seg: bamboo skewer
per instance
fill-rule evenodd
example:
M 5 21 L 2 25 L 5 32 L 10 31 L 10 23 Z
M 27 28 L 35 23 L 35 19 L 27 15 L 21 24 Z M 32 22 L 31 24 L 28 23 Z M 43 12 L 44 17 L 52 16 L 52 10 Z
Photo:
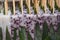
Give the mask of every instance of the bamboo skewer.
M 34 6 L 36 9 L 37 12 L 37 0 L 34 0 Z
M 46 14 L 46 0 L 42 0 L 42 7 L 44 7 L 44 10 Z
M 37 0 L 32 0 L 32 3 L 34 3 L 34 7 L 36 8 L 37 14 L 39 9 L 39 7 L 38 9 L 39 5 L 39 1 Z M 8 0 L 5 0 L 4 5 L 5 3 L 5 13 L 7 16 L 8 12 Z M 55 9 L 54 7 L 55 3 L 54 4 L 54 0 L 49 0 L 49 3 L 51 7 L 52 10 L 53 8 L 53 14 Z M 30 14 L 31 14 L 30 5 L 30 0 L 26 0 L 26 3 L 28 7 L 29 13 Z M 46 14 L 46 8 L 47 4 L 46 6 L 46 0 L 42 0 L 42 5 L 44 8 Z M 21 6 L 20 4 L 22 13 L 23 15 L 23 0 L 20 0 L 20 2 Z M 15 16 L 15 0 L 13 0 L 13 12 Z M 58 8 L 59 6 L 60 8 L 60 0 L 56 0 Z
M 51 7 L 52 10 L 53 8 L 52 12 L 53 10 L 53 14 L 54 12 L 54 0 L 50 0 L 50 3 L 49 3 Z
M 60 0 L 56 0 L 57 6 L 60 7 Z
M 15 0 L 13 0 L 13 12 L 15 16 Z
M 29 12 L 29 14 L 31 14 L 30 5 L 30 0 L 26 0 L 26 2 Z
M 34 0 L 32 0 L 32 3 L 34 3 Z
M 35 7 L 38 14 L 39 10 L 38 12 L 39 9 L 39 1 L 38 0 L 34 0 L 34 7 Z
M 23 13 L 23 0 L 20 0 L 21 7 L 22 15 Z
M 52 5 L 53 3 L 53 15 L 55 10 L 54 5 L 55 5 L 54 0 L 53 1 Z
M 45 13 L 46 13 L 47 1 L 48 0 L 45 0 Z
M 5 0 L 4 5 L 5 3 L 5 13 L 7 16 L 8 12 L 8 0 Z
M 39 11 L 39 2 L 41 2 L 37 0 L 37 14 Z
M 60 0 L 58 1 L 59 7 L 60 9 Z
M 28 0 L 28 2 L 29 14 L 31 14 L 30 5 L 30 0 Z

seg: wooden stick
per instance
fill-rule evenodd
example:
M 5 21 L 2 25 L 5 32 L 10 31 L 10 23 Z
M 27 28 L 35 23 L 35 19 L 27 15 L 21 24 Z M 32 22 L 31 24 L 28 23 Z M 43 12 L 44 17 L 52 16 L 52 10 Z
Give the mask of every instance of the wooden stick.
M 34 3 L 34 0 L 32 0 L 32 3 Z
M 50 0 L 49 3 L 51 7 L 52 10 L 53 8 L 52 12 L 53 10 L 53 14 L 54 12 L 54 0 Z
M 44 8 L 45 14 L 46 12 L 46 0 L 42 0 L 42 5 Z
M 60 0 L 58 0 L 58 6 L 60 9 Z
M 26 0 L 26 3 L 28 7 L 29 13 L 30 14 L 31 14 L 30 5 L 30 0 Z
M 60 0 L 56 0 L 57 6 L 60 7 Z
M 45 14 L 46 12 L 47 3 L 46 5 L 47 1 L 48 0 L 45 0 Z
M 50 4 L 52 10 L 53 7 L 53 0 L 50 0 Z
M 39 9 L 39 4 L 38 0 L 34 0 L 34 7 L 36 8 L 37 14 Z
M 55 6 L 54 0 L 53 1 L 53 13 L 54 15 L 55 7 L 54 4 Z
M 56 3 L 58 7 L 58 0 L 56 0 Z
M 5 3 L 5 13 L 7 16 L 8 12 L 8 0 L 5 0 L 4 5 Z
M 13 12 L 15 16 L 15 0 L 13 0 Z
M 30 0 L 26 1 L 28 2 L 29 14 L 31 14 L 30 5 Z
M 21 10 L 23 15 L 23 0 L 20 0 L 21 6 Z

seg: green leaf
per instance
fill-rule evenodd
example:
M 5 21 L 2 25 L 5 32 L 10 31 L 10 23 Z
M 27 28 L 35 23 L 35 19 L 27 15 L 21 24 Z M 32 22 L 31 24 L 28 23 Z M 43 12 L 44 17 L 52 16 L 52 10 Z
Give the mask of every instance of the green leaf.
M 11 40 L 10 33 L 9 35 L 8 28 L 6 28 L 6 40 Z
M 48 36 L 48 26 L 46 22 L 46 20 L 43 25 L 43 31 L 42 36 L 42 40 L 45 40 Z
M 51 40 L 50 36 L 48 36 L 44 39 L 47 40 Z
M 21 27 L 21 31 L 20 29 L 19 34 L 20 40 L 26 40 L 27 39 L 26 36 L 26 32 L 25 28 Z
M 29 40 L 33 40 L 29 32 L 27 32 L 27 39 Z
M 49 37 L 50 35 L 51 40 L 56 40 L 55 32 L 52 24 L 51 24 L 49 32 Z
M 16 27 L 14 30 L 14 36 L 13 40 L 16 40 L 16 35 L 17 37 L 16 31 Z
M 41 32 L 40 27 L 38 21 L 35 26 L 35 30 L 34 37 L 35 37 L 34 40 L 42 40 L 42 30 Z
M 58 29 L 56 33 L 55 31 L 56 39 L 59 40 L 60 40 L 60 23 L 58 23 Z
M 0 28 L 0 40 L 2 40 L 2 28 Z

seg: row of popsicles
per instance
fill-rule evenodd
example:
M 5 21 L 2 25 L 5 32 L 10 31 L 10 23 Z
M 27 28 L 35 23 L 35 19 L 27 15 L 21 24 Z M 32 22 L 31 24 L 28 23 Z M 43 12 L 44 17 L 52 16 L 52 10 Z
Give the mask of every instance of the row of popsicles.
M 50 10 L 53 14 L 55 11 L 55 10 L 59 10 L 60 12 L 60 0 L 21 0 L 17 1 L 13 0 L 11 1 L 5 0 L 4 2 L 0 2 L 0 12 L 3 13 L 4 12 L 6 16 L 8 13 L 12 13 L 15 15 L 16 14 L 16 10 L 17 10 L 21 13 L 23 14 L 24 12 L 24 10 L 29 13 L 30 15 L 32 10 L 33 11 L 35 12 L 33 13 L 41 13 L 41 8 L 43 12 L 44 10 L 44 13 L 47 13 L 47 10 L 49 13 Z M 2 6 L 1 7 L 1 5 L 2 5 Z M 25 9 L 26 9 L 27 10 L 25 10 Z M 11 11 L 12 12 L 10 12 L 10 11 Z M 48 11 L 48 10 L 49 10 L 49 11 Z

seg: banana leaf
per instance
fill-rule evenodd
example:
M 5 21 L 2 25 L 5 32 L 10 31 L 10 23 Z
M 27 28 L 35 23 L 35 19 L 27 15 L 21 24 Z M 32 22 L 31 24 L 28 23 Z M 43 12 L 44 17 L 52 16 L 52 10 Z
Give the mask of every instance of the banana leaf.
M 48 26 L 46 22 L 46 20 L 43 24 L 43 31 L 42 36 L 42 40 L 50 40 L 50 37 L 48 35 Z
M 56 40 L 55 32 L 52 24 L 51 25 L 49 31 L 49 36 L 51 40 Z
M 21 31 L 20 29 L 19 34 L 20 40 L 27 40 L 26 35 L 26 31 L 24 27 L 21 27 Z
M 58 28 L 56 33 L 55 31 L 56 39 L 56 40 L 60 40 L 60 23 L 58 23 Z
M 33 31 L 35 31 L 34 36 L 34 40 L 42 40 L 42 30 L 41 32 L 40 28 L 38 21 L 35 26 L 35 30 Z
M 14 36 L 13 40 L 16 40 L 17 34 L 16 33 L 16 29 L 14 29 Z
M 8 28 L 6 28 L 6 40 L 11 40 L 10 33 L 9 35 Z
M 2 40 L 2 28 L 0 28 L 0 40 Z
M 14 37 L 13 37 L 13 40 L 16 40 L 17 37 L 17 34 L 16 34 L 16 28 L 14 29 Z M 6 38 L 8 38 L 6 37 Z M 10 40 L 10 38 L 9 39 Z M 8 39 L 7 40 L 8 40 Z

